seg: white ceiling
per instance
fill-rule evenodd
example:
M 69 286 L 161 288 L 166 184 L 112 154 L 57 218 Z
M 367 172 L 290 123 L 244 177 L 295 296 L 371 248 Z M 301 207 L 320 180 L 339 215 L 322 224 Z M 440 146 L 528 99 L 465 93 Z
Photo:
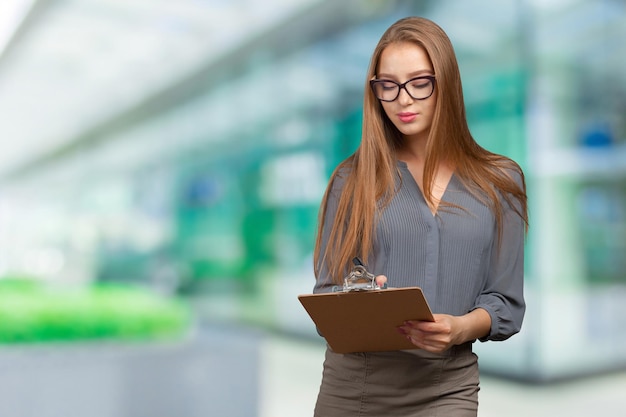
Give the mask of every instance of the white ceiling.
M 0 177 L 7 175 L 21 166 L 67 143 L 91 127 L 128 109 L 210 61 L 219 59 L 220 55 L 318 0 L 56 0 L 2 0 L 0 25 L 0 126 Z

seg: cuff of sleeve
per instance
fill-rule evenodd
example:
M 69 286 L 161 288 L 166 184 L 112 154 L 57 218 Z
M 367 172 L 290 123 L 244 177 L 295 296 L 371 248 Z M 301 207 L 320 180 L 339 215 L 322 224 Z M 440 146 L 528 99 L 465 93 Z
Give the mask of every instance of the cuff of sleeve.
M 488 341 L 492 339 L 494 335 L 498 334 L 499 324 L 499 318 L 492 307 L 485 304 L 481 304 L 476 306 L 472 310 L 479 308 L 485 309 L 489 315 L 491 319 L 491 324 L 489 334 L 483 337 L 478 339 L 480 342 L 484 342 Z

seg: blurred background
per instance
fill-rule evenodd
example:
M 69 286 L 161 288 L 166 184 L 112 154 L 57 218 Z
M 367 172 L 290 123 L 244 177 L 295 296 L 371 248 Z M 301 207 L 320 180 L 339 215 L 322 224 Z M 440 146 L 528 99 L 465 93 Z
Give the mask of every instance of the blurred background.
M 624 0 L 390 1 L 359 0 L 3 0 L 0 6 L 0 368 L 0 416 L 229 416 L 294 417 L 311 415 L 321 376 L 324 346 L 296 296 L 313 291 L 312 254 L 319 204 L 330 173 L 359 144 L 363 90 L 369 57 L 382 32 L 398 18 L 417 14 L 437 21 L 449 35 L 459 57 L 470 129 L 482 146 L 515 159 L 525 170 L 529 194 L 531 227 L 527 243 L 525 286 L 528 310 L 522 333 L 503 343 L 476 344 L 483 376 L 481 415 L 538 415 L 589 416 L 601 404 L 605 415 L 622 415 L 626 403 L 621 393 L 626 387 L 626 21 Z

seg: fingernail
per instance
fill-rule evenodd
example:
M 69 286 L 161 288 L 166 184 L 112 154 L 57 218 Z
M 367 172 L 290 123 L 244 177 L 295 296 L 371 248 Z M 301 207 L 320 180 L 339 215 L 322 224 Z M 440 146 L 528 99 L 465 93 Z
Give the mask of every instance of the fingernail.
M 404 328 L 398 327 L 397 330 L 400 334 L 405 335 L 407 334 L 406 330 Z

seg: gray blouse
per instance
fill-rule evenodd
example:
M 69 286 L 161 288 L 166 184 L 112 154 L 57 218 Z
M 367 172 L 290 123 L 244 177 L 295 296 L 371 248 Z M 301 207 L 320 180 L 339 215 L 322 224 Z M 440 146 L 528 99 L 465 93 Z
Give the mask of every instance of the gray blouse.
M 500 243 L 494 215 L 490 209 L 471 194 L 456 175 L 452 176 L 442 199 L 466 210 L 440 206 L 436 215 L 432 214 L 418 186 L 404 162 L 397 161 L 402 179 L 398 192 L 380 216 L 367 268 L 374 274 L 387 276 L 389 287 L 420 286 L 433 312 L 455 315 L 463 315 L 479 307 L 484 309 L 491 315 L 491 331 L 483 340 L 505 340 L 520 330 L 525 312 L 523 292 L 524 258 L 524 222 L 516 212 L 502 199 L 504 213 Z M 322 254 L 328 239 L 344 180 L 339 174 L 334 181 L 328 198 L 325 225 L 322 235 Z M 331 291 L 333 285 L 324 267 L 322 268 L 313 291 L 317 293 Z M 520 185 L 521 179 L 518 174 L 512 173 Z

